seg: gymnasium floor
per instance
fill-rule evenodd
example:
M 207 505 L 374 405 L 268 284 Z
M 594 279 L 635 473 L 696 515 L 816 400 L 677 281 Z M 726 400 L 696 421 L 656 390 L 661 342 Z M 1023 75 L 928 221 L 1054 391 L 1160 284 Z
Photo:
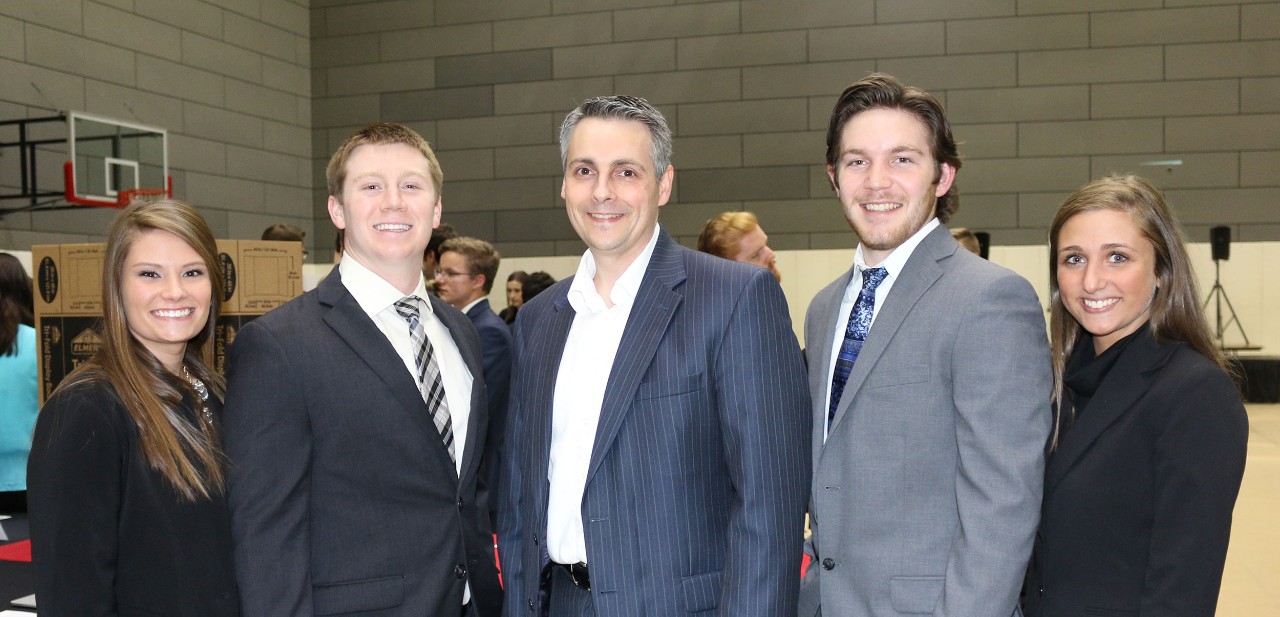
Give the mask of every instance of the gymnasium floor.
M 1246 471 L 1234 516 L 1231 541 L 1217 613 L 1217 617 L 1280 617 L 1280 404 L 1251 404 L 1247 406 L 1250 420 L 1250 432 Z

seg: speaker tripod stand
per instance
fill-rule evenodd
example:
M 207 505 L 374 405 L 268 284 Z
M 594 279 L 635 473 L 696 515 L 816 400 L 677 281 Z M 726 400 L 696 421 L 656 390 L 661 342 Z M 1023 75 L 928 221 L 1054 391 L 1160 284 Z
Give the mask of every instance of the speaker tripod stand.
M 1215 336 L 1221 349 L 1226 350 L 1255 350 L 1261 348 L 1252 345 L 1220 280 L 1220 268 L 1221 260 L 1214 258 L 1215 268 L 1215 282 L 1204 303 L 1205 310 L 1211 301 L 1216 301 L 1216 321 Z M 1234 323 L 1244 340 L 1244 345 L 1228 347 L 1225 343 L 1224 335 L 1229 326 Z M 1224 323 L 1223 305 L 1225 301 L 1230 317 Z

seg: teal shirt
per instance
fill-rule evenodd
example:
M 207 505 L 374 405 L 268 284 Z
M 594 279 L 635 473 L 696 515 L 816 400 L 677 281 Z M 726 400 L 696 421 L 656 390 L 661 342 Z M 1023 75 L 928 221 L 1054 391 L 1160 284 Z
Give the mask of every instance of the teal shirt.
M 0 355 L 0 491 L 26 491 L 26 465 L 31 446 L 32 434 L 38 409 L 37 400 L 38 389 L 37 380 L 36 338 L 34 328 L 20 324 L 15 341 L 16 355 Z

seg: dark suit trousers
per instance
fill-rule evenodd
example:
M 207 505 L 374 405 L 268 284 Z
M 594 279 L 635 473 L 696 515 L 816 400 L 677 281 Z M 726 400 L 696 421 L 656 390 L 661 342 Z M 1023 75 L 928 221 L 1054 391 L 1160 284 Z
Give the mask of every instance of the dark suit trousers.
M 563 567 L 550 565 L 549 597 L 547 617 L 595 617 L 596 613 L 594 609 L 591 593 L 575 585 L 569 574 Z

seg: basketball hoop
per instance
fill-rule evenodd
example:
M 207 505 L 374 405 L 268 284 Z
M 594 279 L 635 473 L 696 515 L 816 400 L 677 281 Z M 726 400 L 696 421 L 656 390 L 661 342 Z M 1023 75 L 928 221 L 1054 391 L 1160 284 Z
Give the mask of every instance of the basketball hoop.
M 155 201 L 167 198 L 171 196 L 170 191 L 166 189 L 154 188 L 141 188 L 121 191 L 119 195 L 118 206 L 122 208 L 126 207 L 135 202 L 146 202 Z

